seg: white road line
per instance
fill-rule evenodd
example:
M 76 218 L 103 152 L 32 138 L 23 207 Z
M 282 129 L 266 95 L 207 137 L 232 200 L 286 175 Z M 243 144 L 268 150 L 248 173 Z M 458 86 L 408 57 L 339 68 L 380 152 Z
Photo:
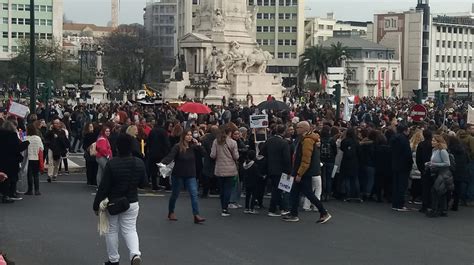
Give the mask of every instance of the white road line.
M 153 194 L 147 193 L 145 194 L 138 194 L 139 197 L 165 197 L 165 195 L 161 194 Z M 97 194 L 95 193 L 91 193 L 92 196 L 94 196 Z

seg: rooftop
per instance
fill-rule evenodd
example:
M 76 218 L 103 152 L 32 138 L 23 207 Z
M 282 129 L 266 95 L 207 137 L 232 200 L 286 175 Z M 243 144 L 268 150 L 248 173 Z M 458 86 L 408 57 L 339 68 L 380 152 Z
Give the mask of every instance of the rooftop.
M 384 46 L 377 43 L 366 40 L 359 37 L 353 36 L 349 36 L 345 37 L 337 37 L 331 38 L 324 42 L 322 44 L 323 47 L 329 47 L 333 44 L 337 44 L 339 42 L 344 46 L 349 48 L 352 49 L 361 49 L 382 50 L 394 50 L 392 49 Z
M 82 31 L 86 29 L 86 28 L 90 28 L 93 31 L 100 31 L 107 32 L 111 32 L 115 29 L 113 27 L 109 27 L 97 26 L 95 24 L 91 24 L 73 23 L 64 23 L 63 26 L 63 30 L 66 31 Z

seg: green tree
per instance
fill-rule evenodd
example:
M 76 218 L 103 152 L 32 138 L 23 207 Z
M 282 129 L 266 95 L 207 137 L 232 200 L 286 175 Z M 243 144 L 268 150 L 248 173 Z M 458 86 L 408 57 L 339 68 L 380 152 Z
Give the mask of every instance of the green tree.
M 107 71 L 107 78 L 115 79 L 118 83 L 121 89 L 128 91 L 141 89 L 143 84 L 159 80 L 160 74 L 160 54 L 159 49 L 153 46 L 146 33 L 143 26 L 135 25 L 121 26 L 109 36 L 102 39 L 101 44 L 105 53 L 104 60 L 104 66 Z
M 341 42 L 337 42 L 336 44 L 332 43 L 330 47 L 325 49 L 327 53 L 327 65 L 330 67 L 341 67 L 342 65 L 342 58 L 345 54 L 346 59 L 351 59 L 350 53 L 347 53 L 349 47 L 343 46 Z
M 319 82 L 319 77 L 323 75 L 323 76 L 327 74 L 327 68 L 328 58 L 324 48 L 320 45 L 318 46 L 314 46 L 307 48 L 301 56 L 300 61 L 299 72 L 300 80 L 304 80 L 307 76 L 308 77 L 315 79 L 318 84 Z

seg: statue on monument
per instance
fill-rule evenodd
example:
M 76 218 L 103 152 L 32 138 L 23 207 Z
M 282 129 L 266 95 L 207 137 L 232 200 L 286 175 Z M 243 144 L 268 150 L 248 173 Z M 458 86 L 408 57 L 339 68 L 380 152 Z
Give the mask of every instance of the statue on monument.
M 272 59 L 274 57 L 267 51 L 263 51 L 260 47 L 256 47 L 251 54 L 247 57 L 244 70 L 242 70 L 246 73 L 249 73 L 249 69 L 253 67 L 257 69 L 253 72 L 260 74 L 266 72 L 268 61 Z
M 222 10 L 219 8 L 217 9 L 216 9 L 212 17 L 212 30 L 215 31 L 220 31 L 224 30 L 225 24 L 225 18 L 224 18 Z

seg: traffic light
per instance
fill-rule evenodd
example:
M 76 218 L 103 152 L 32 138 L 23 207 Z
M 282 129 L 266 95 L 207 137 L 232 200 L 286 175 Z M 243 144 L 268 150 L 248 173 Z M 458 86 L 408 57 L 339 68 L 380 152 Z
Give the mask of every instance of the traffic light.
M 421 104 L 422 96 L 422 90 L 420 89 L 417 89 L 413 90 L 414 95 L 413 100 L 415 102 L 418 104 Z

